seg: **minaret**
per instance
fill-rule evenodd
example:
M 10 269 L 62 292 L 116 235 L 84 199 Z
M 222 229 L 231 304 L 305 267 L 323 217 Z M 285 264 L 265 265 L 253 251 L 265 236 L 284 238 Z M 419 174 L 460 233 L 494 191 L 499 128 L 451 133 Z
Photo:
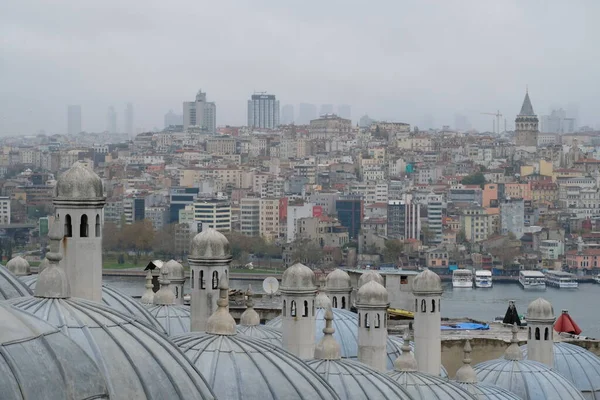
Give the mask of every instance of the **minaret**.
M 60 220 L 64 225 L 63 232 L 64 236 L 60 248 L 63 258 L 61 262 L 69 279 L 72 296 L 100 302 L 102 298 L 102 230 L 104 218 L 103 211 L 106 199 L 103 194 L 102 179 L 83 163 L 78 161 L 67 171 L 58 178 L 55 189 L 54 203 L 56 220 Z
M 314 357 L 316 324 L 315 315 L 315 299 L 317 290 L 314 273 L 311 269 L 300 263 L 296 263 L 285 270 L 283 274 L 280 289 L 282 296 L 282 342 L 283 348 L 295 355 L 303 359 L 310 359 Z
M 472 350 L 469 339 L 466 339 L 464 347 L 464 352 L 463 365 L 458 369 L 456 373 L 455 380 L 460 383 L 477 383 L 478 381 L 476 373 L 471 365 L 472 360 L 471 355 Z
M 171 288 L 175 295 L 175 304 L 179 305 L 183 305 L 184 287 L 185 280 L 186 280 L 184 267 L 178 262 L 174 260 L 170 260 L 162 266 L 168 270 L 168 278 L 171 283 Z
M 5 267 L 12 272 L 16 276 L 26 276 L 31 274 L 30 267 L 28 261 L 20 256 L 16 256 L 8 261 Z
M 325 290 L 327 295 L 331 301 L 333 308 L 337 308 L 349 310 L 351 307 L 351 300 L 352 288 L 350 276 L 344 271 L 338 268 L 327 274 Z
M 440 311 L 442 290 L 441 280 L 439 276 L 430 270 L 426 269 L 414 278 L 412 290 L 415 298 L 414 315 L 415 356 L 418 364 L 419 371 L 433 375 L 438 376 L 441 368 L 441 315 Z
M 358 312 L 358 360 L 379 371 L 386 371 L 387 363 L 387 309 L 389 305 L 388 294 L 386 288 L 373 279 L 362 286 L 357 293 L 356 305 Z
M 210 228 L 198 234 L 192 239 L 190 251 L 188 258 L 190 269 L 191 313 L 191 331 L 205 331 L 208 319 L 216 311 L 216 301 L 219 295 L 219 282 L 223 277 L 228 280 L 229 267 L 232 259 L 229 242 L 225 236 L 216 230 Z
M 146 278 L 145 291 L 142 296 L 141 299 L 141 303 L 146 305 L 153 304 L 155 294 L 153 290 L 152 278 L 152 273 L 149 269 L 146 276 Z
M 553 368 L 554 354 L 553 326 L 556 319 L 554 313 L 551 303 L 542 298 L 538 298 L 529 304 L 526 317 L 528 328 L 527 355 L 529 360 L 537 361 L 546 364 L 549 368 Z
M 165 268 L 162 268 L 160 272 L 161 272 L 161 278 L 160 282 L 161 286 L 159 290 L 154 294 L 153 300 L 153 304 L 158 305 L 175 305 L 175 296 L 171 289 L 170 285 L 170 281 L 168 278 L 169 271 Z
M 526 93 L 521 110 L 515 121 L 516 141 L 516 146 L 537 146 L 538 134 L 539 134 L 538 125 L 539 120 L 535 114 L 529 97 L 528 90 Z
M 323 331 L 324 335 L 315 348 L 314 358 L 322 360 L 341 360 L 341 349 L 339 344 L 334 337 L 335 330 L 333 326 L 333 312 L 331 307 L 327 307 L 324 317 L 326 325 Z

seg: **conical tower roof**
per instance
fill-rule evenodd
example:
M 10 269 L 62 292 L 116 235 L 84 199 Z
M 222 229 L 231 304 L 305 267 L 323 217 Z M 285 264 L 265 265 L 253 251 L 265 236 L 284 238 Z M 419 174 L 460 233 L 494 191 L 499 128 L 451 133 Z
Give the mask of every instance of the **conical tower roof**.
M 529 95 L 527 90 L 523 103 L 521 110 L 519 114 L 521 116 L 535 116 L 535 115 Z

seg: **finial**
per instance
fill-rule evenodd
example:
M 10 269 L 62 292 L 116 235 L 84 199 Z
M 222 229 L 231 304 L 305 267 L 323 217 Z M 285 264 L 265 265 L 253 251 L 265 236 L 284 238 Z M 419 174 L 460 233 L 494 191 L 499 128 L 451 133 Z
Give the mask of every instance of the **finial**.
M 528 84 L 526 84 L 526 94 L 528 94 Z
M 148 270 L 145 280 L 146 280 L 145 289 L 146 289 L 144 293 L 141 298 L 141 302 L 144 304 L 153 304 L 154 298 L 154 296 L 152 280 L 153 279 L 152 274 L 150 270 Z
M 258 313 L 254 309 L 254 302 L 252 296 L 253 294 L 250 283 L 248 289 L 245 294 L 246 296 L 246 310 L 242 314 L 240 318 L 240 325 L 245 326 L 256 326 L 260 324 L 260 317 Z
M 39 278 L 35 290 L 35 297 L 52 298 L 69 298 L 71 294 L 69 282 L 65 271 L 59 264 L 62 258 L 60 251 L 60 242 L 63 237 L 63 226 L 59 218 L 56 218 L 52 225 L 48 234 L 50 241 L 50 250 L 45 254 L 48 261 L 47 267 L 39 274 Z
M 228 306 L 229 302 L 228 297 L 229 293 L 228 282 L 226 274 L 222 274 L 219 287 L 220 291 L 219 298 L 217 301 L 217 310 L 211 315 L 207 321 L 207 327 L 206 332 L 210 334 L 221 335 L 236 335 L 236 325 L 235 321 L 228 311 Z
M 466 339 L 464 347 L 464 353 L 463 364 L 456 373 L 456 377 L 455 380 L 462 383 L 478 383 L 476 373 L 470 364 L 472 363 L 471 354 L 472 350 L 469 339 Z
M 518 345 L 518 339 L 517 335 L 519 330 L 516 323 L 514 323 L 512 329 L 512 336 L 511 343 L 506 350 L 504 356 L 505 359 L 514 361 L 518 361 L 523 359 L 523 355 Z
M 333 312 L 330 304 L 326 310 L 324 318 L 327 326 L 323 329 L 324 336 L 323 337 L 316 346 L 314 355 L 315 359 L 328 360 L 337 360 L 341 359 L 341 354 L 340 345 L 333 336 L 335 329 L 333 326 Z
M 175 296 L 173 292 L 170 287 L 170 281 L 168 277 L 169 272 L 168 269 L 163 267 L 160 271 L 161 277 L 160 283 L 161 285 L 159 291 L 154 294 L 153 303 L 156 305 L 171 305 L 175 304 Z
M 405 371 L 403 372 L 417 371 L 417 362 L 414 356 L 411 352 L 409 337 L 408 333 L 409 329 L 406 329 L 403 335 L 403 343 L 401 347 L 402 352 L 400 356 L 394 361 L 394 366 L 397 371 Z

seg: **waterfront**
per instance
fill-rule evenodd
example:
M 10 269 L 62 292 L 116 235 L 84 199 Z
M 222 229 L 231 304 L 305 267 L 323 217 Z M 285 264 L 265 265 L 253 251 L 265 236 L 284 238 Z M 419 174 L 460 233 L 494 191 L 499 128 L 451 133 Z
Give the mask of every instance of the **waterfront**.
M 444 283 L 442 317 L 452 318 L 467 317 L 484 321 L 491 321 L 497 316 L 503 316 L 506 311 L 509 300 L 515 300 L 519 314 L 525 314 L 528 304 L 538 297 L 543 297 L 552 303 L 557 317 L 563 309 L 567 309 L 573 318 L 583 331 L 582 335 L 600 339 L 600 314 L 595 308 L 595 304 L 600 298 L 600 284 L 580 283 L 578 289 L 574 290 L 558 289 L 549 287 L 544 291 L 525 291 L 516 283 L 495 283 L 493 288 L 487 289 L 453 289 L 451 283 Z M 144 279 L 140 277 L 120 276 L 105 276 L 103 281 L 132 296 L 141 296 L 144 289 Z M 250 284 L 254 293 L 263 293 L 262 280 L 238 280 L 234 279 L 230 282 L 231 288 L 246 290 Z M 185 289 L 189 294 L 188 280 Z

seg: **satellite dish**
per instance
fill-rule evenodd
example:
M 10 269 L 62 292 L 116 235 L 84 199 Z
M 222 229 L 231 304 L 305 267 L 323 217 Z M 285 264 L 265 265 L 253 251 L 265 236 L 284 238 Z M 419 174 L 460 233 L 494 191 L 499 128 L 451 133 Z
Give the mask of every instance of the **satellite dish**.
M 277 279 L 274 277 L 267 277 L 263 282 L 263 289 L 267 294 L 272 295 L 276 293 L 279 287 L 279 283 Z

